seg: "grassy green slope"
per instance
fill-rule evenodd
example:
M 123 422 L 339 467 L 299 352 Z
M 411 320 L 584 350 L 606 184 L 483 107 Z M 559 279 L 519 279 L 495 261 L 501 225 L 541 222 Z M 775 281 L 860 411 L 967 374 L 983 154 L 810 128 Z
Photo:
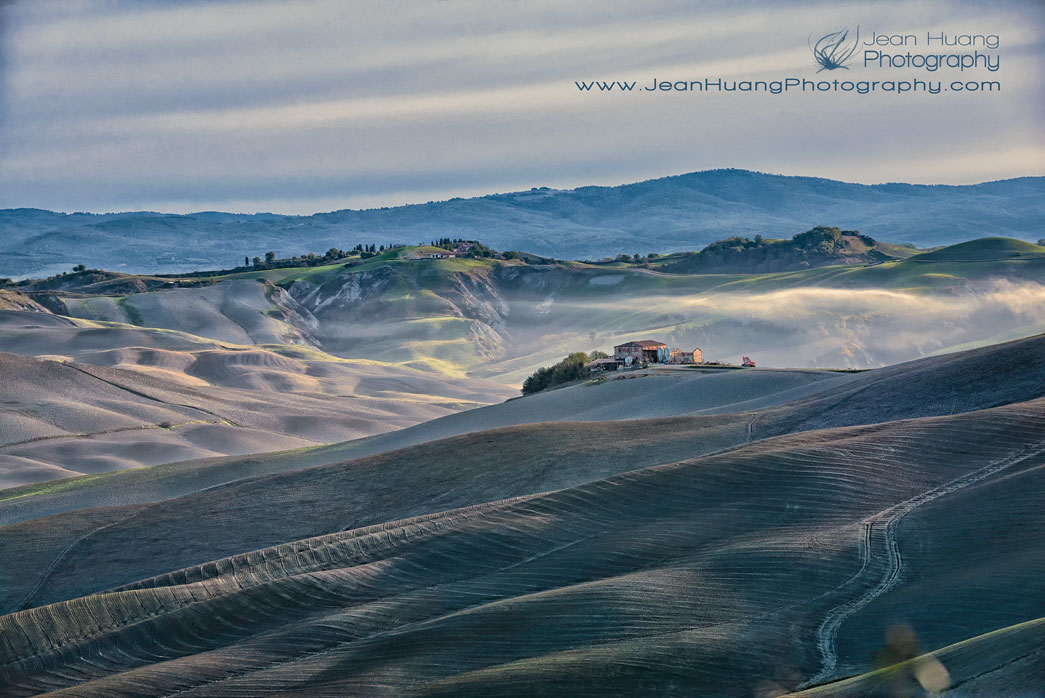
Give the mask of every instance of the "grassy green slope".
M 986 237 L 952 245 L 917 255 L 917 260 L 922 262 L 939 261 L 967 261 L 974 262 L 1022 259 L 1040 259 L 1045 257 L 1045 247 L 1018 239 L 998 237 Z

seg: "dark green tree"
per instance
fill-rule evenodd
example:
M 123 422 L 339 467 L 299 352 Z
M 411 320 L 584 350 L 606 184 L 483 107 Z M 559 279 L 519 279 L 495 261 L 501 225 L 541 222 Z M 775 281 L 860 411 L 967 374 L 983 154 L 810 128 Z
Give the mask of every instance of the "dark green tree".
M 582 352 L 576 352 L 569 355 L 561 361 L 553 366 L 540 368 L 525 380 L 522 387 L 523 394 L 528 395 L 576 380 L 585 375 L 585 365 L 589 360 L 588 355 Z

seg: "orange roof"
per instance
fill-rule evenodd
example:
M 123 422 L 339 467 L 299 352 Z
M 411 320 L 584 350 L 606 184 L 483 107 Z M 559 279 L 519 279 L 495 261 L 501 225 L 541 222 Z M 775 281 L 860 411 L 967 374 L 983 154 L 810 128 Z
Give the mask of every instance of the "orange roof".
M 644 348 L 649 348 L 666 347 L 666 344 L 652 340 L 641 340 L 639 341 L 634 341 L 625 343 L 617 346 L 617 347 L 638 346 Z

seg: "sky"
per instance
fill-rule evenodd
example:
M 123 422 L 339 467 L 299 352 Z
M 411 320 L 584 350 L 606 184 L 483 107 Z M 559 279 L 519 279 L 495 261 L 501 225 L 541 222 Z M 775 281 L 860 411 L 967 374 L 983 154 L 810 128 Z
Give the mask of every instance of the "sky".
M 351 0 L 303 2 L 146 2 L 41 0 L 0 4 L 0 208 L 33 207 L 64 211 L 267 211 L 297 214 L 404 204 L 549 186 L 613 185 L 698 170 L 732 167 L 866 183 L 893 181 L 958 184 L 1045 173 L 1045 3 L 1033 0 L 887 2 L 806 1 L 743 3 L 684 0 Z M 989 92 L 760 93 L 667 91 L 583 92 L 576 81 L 615 81 L 780 80 L 788 77 L 848 81 L 997 81 L 1002 89 Z M 999 70 L 888 68 L 862 65 L 863 46 L 847 68 L 818 73 L 809 45 L 830 32 L 859 27 L 861 42 L 873 34 L 913 34 L 919 45 L 881 47 L 883 53 L 984 53 L 998 59 Z M 1000 47 L 926 47 L 929 35 L 998 35 Z

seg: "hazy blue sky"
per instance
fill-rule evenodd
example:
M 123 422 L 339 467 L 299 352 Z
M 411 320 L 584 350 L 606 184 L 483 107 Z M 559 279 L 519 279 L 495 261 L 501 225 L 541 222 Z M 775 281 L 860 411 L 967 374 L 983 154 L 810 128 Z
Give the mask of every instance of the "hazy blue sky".
M 0 207 L 32 206 L 59 210 L 270 211 L 296 213 L 397 204 L 542 186 L 615 184 L 701 169 L 735 167 L 865 182 L 965 183 L 1045 172 L 1043 41 L 1045 3 L 1035 0 L 992 1 L 725 3 L 685 1 L 449 0 L 262 2 L 17 2 L 3 6 L 0 90 Z M 580 93 L 575 80 L 777 79 L 815 75 L 807 38 L 858 24 L 862 33 L 906 33 L 999 34 L 1000 71 L 891 71 L 854 65 L 819 77 L 863 80 L 899 78 L 1000 80 L 1003 91 L 992 94 L 818 94 Z M 892 52 L 927 52 L 924 45 Z

